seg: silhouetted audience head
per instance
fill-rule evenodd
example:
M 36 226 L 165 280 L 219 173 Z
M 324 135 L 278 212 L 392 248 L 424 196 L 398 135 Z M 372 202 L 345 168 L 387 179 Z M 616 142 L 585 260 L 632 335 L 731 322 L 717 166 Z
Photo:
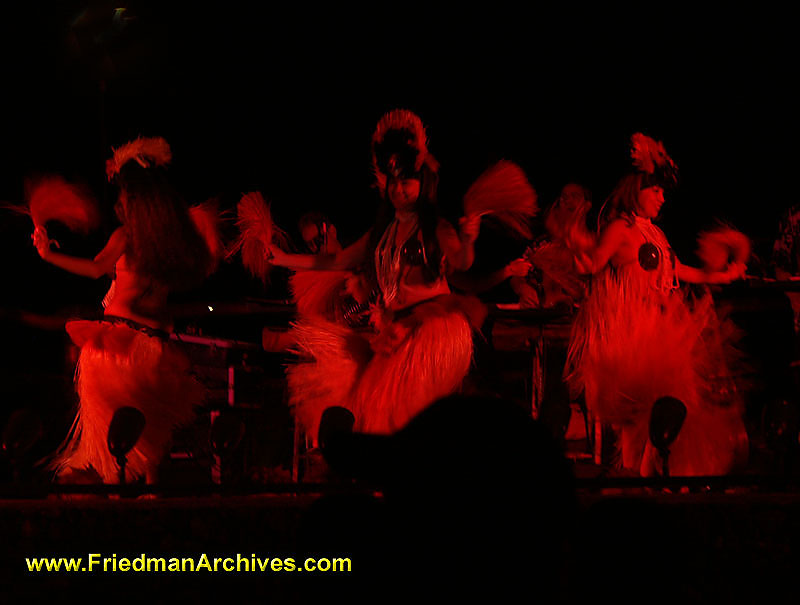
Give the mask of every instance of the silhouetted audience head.
M 414 418 L 406 427 L 389 437 L 352 433 L 346 410 L 327 410 L 320 427 L 320 442 L 325 458 L 336 472 L 375 487 L 384 494 L 383 543 L 376 558 L 383 561 L 381 574 L 407 573 L 413 575 L 404 586 L 410 590 L 415 580 L 432 580 L 445 591 L 469 593 L 474 590 L 508 590 L 536 582 L 541 590 L 554 590 L 567 524 L 575 506 L 571 468 L 547 430 L 517 404 L 493 397 L 453 395 L 440 400 Z M 362 532 L 355 521 L 352 532 Z M 341 430 L 330 430 L 336 424 Z

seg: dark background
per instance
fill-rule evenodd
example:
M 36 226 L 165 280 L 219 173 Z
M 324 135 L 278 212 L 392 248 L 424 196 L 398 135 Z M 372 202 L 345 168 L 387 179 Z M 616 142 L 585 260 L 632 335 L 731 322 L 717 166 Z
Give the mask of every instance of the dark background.
M 638 130 L 663 141 L 682 171 L 682 186 L 669 194 L 660 223 L 683 261 L 692 262 L 696 234 L 717 219 L 729 221 L 755 239 L 757 254 L 766 255 L 783 211 L 798 201 L 794 184 L 797 102 L 792 90 L 797 79 L 796 19 L 765 6 L 687 10 L 670 3 L 648 3 L 648 9 L 586 8 L 585 3 L 561 2 L 557 11 L 526 2 L 511 10 L 498 2 L 481 3 L 473 13 L 455 2 L 449 14 L 405 3 L 379 3 L 348 9 L 335 2 L 324 10 L 307 3 L 112 2 L 8 2 L 0 17 L 0 203 L 22 203 L 25 179 L 49 172 L 90 185 L 109 218 L 115 191 L 105 184 L 104 163 L 114 147 L 140 135 L 166 137 L 173 149 L 172 175 L 191 202 L 215 197 L 231 209 L 243 191 L 259 189 L 271 200 L 278 222 L 290 230 L 300 212 L 316 207 L 329 213 L 346 243 L 367 230 L 374 216 L 368 143 L 377 120 L 387 110 L 402 106 L 418 113 L 428 127 L 431 151 L 441 163 L 441 205 L 456 219 L 460 200 L 470 183 L 494 160 L 508 158 L 523 167 L 546 207 L 567 180 L 584 182 L 599 204 L 629 167 L 628 138 Z M 31 245 L 29 219 L 0 209 L 0 327 L 4 339 L 0 361 L 0 426 L 16 407 L 33 407 L 45 423 L 45 438 L 31 456 L 50 455 L 70 425 L 74 359 L 68 358 L 68 337 L 57 321 L 45 329 L 18 320 L 22 311 L 41 317 L 97 311 L 109 280 L 90 281 L 43 263 Z M 691 519 L 672 509 L 653 540 L 651 509 L 599 509 L 586 535 L 591 570 L 597 571 L 597 549 L 615 541 L 651 564 L 669 529 L 683 545 L 713 545 L 674 560 L 719 562 L 698 582 L 696 594 L 731 593 L 763 570 L 767 578 L 797 568 L 789 544 L 799 531 L 780 522 L 799 517 L 747 502 L 734 512 L 706 500 L 705 508 Z M 107 536 L 129 549 L 163 534 L 167 552 L 175 535 L 207 544 L 279 544 L 275 537 L 295 526 L 282 515 L 264 515 L 261 501 L 243 513 L 214 504 L 213 521 L 160 506 L 120 528 L 118 516 L 91 512 L 85 524 L 69 507 L 57 521 L 8 514 L 9 571 L 54 535 L 73 541 Z M 231 263 L 192 297 L 213 301 L 280 295 L 279 283 L 266 289 Z M 62 234 L 63 251 L 90 256 L 100 249 L 112 226 L 108 220 L 101 231 L 85 239 Z M 786 322 L 764 334 L 763 350 L 775 346 L 771 335 L 791 333 Z M 615 528 L 611 539 L 597 528 Z
M 782 212 L 797 201 L 794 184 L 796 98 L 790 91 L 797 77 L 796 21 L 768 7 L 685 11 L 670 3 L 654 3 L 645 9 L 586 8 L 584 3 L 561 2 L 558 12 L 525 2 L 513 10 L 493 1 L 468 14 L 464 3 L 443 14 L 405 3 L 382 3 L 350 9 L 276 3 L 120 2 L 21 2 L 4 4 L 0 23 L 0 203 L 22 203 L 25 179 L 49 172 L 90 185 L 109 219 L 115 191 L 105 183 L 104 163 L 114 147 L 140 135 L 166 137 L 173 149 L 172 175 L 191 202 L 218 196 L 224 208 L 232 208 L 243 191 L 259 189 L 270 199 L 278 222 L 290 230 L 301 212 L 315 207 L 330 214 L 346 244 L 365 231 L 373 219 L 369 142 L 375 123 L 389 108 L 404 107 L 417 112 L 428 127 L 431 151 L 441 163 L 441 204 L 453 220 L 467 186 L 494 160 L 508 158 L 523 167 L 546 207 L 569 180 L 590 186 L 598 206 L 629 166 L 628 138 L 638 130 L 663 141 L 683 173 L 681 189 L 669 193 L 660 223 L 683 261 L 692 262 L 696 234 L 717 219 L 729 221 L 754 239 L 758 255 L 767 255 Z M 29 219 L 0 209 L 0 326 L 4 339 L 0 368 L 0 426 L 15 408 L 34 407 L 47 426 L 35 456 L 49 455 L 70 426 L 73 360 L 68 357 L 68 337 L 57 321 L 42 330 L 41 317 L 97 311 L 109 280 L 88 281 L 43 263 L 31 245 Z M 799 517 L 748 503 L 727 514 L 711 503 L 690 523 L 672 510 L 663 527 L 716 548 L 694 549 L 724 570 L 705 574 L 697 593 L 736 589 L 767 566 L 767 577 L 796 567 L 789 545 L 798 528 L 775 522 Z M 186 535 L 210 544 L 276 544 L 275 536 L 294 526 L 282 516 L 264 515 L 259 501 L 254 515 L 234 511 L 220 519 L 216 502 L 212 523 L 159 506 L 128 523 L 133 545 L 156 536 Z M 654 553 L 638 541 L 651 538 L 653 512 L 622 509 L 595 515 L 593 528 L 614 528 L 614 540 L 652 562 Z M 280 283 L 265 288 L 231 263 L 191 297 L 209 301 L 280 296 Z M 10 571 L 32 544 L 51 542 L 56 522 L 9 516 Z M 92 513 L 87 525 L 68 509 L 61 520 L 63 539 L 104 536 L 120 541 L 118 516 Z M 108 220 L 102 230 L 85 239 L 62 234 L 63 251 L 89 256 L 99 251 L 112 227 Z M 605 533 L 586 533 L 592 569 L 596 571 L 595 545 L 608 545 Z M 631 542 L 616 540 L 621 518 L 634 520 Z M 19 321 L 21 312 L 35 312 L 40 327 Z M 763 350 L 773 346 L 778 328 L 764 332 Z M 279 531 L 269 535 L 262 519 L 273 519 Z M 651 543 L 663 545 L 663 531 Z M 779 331 L 788 337 L 788 322 Z
M 104 162 L 112 149 L 138 135 L 166 137 L 173 149 L 173 178 L 192 202 L 217 197 L 230 209 L 243 191 L 259 189 L 272 201 L 277 220 L 289 230 L 302 210 L 317 208 L 330 214 L 346 244 L 362 234 L 374 217 L 368 142 L 377 119 L 390 108 L 405 107 L 419 113 L 428 128 L 431 150 L 441 163 L 441 204 L 454 220 L 465 188 L 494 160 L 507 157 L 522 166 L 546 207 L 566 181 L 578 180 L 591 188 L 598 206 L 629 166 L 628 137 L 640 130 L 663 142 L 682 170 L 682 186 L 668 195 L 661 224 L 683 261 L 692 262 L 696 233 L 722 218 L 754 237 L 757 252 L 763 253 L 774 238 L 780 213 L 793 203 L 789 147 L 795 128 L 789 88 L 795 68 L 787 15 L 769 11 L 697 13 L 664 4 L 649 10 L 593 9 L 567 3 L 557 12 L 529 6 L 511 10 L 494 3 L 468 15 L 463 9 L 447 14 L 407 5 L 353 9 L 276 6 L 272 3 L 54 2 L 28 4 L 2 20 L 0 72 L 5 109 L 0 138 L 0 202 L 21 202 L 25 178 L 51 172 L 88 184 L 109 212 L 115 191 L 104 183 Z M 44 264 L 30 245 L 28 219 L 2 212 L 3 307 L 53 312 L 76 305 L 96 306 L 108 283 L 92 283 Z M 201 292 L 208 300 L 270 295 L 271 291 L 229 266 Z M 67 252 L 94 254 L 107 237 L 110 224 L 89 239 L 66 242 Z

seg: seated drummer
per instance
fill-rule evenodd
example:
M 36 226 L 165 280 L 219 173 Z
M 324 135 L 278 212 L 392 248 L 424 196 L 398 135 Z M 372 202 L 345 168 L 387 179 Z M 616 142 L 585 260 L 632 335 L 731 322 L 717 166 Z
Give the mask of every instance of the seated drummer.
M 510 285 L 518 295 L 521 308 L 551 308 L 564 306 L 570 309 L 583 298 L 587 280 L 578 274 L 574 266 L 573 255 L 567 244 L 567 234 L 574 230 L 587 231 L 586 216 L 591 207 L 591 193 L 588 188 L 576 183 L 568 183 L 563 187 L 559 196 L 547 211 L 544 222 L 546 234 L 534 241 L 525 252 L 524 257 L 530 264 L 532 268 L 525 276 L 511 277 Z
M 298 221 L 298 228 L 303 242 L 304 252 L 308 254 L 335 254 L 343 248 L 337 238 L 337 232 L 336 228 L 326 216 L 320 212 L 316 211 L 311 211 L 302 215 Z
M 485 221 L 475 245 L 475 259 L 471 268 L 467 271 L 453 273 L 448 279 L 451 286 L 461 292 L 478 296 L 485 303 L 512 303 L 517 301 L 517 294 L 510 282 L 514 279 L 523 279 L 531 270 L 531 263 L 521 255 L 526 243 L 509 238 L 506 232 L 489 219 Z

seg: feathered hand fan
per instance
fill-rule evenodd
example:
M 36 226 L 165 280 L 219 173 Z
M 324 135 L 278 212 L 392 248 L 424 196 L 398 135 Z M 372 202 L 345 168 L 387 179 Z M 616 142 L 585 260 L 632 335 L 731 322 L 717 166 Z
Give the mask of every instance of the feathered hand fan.
M 285 232 L 275 225 L 271 216 L 270 207 L 260 193 L 251 193 L 243 196 L 237 206 L 237 219 L 236 224 L 239 229 L 240 233 L 227 254 L 228 259 L 241 250 L 242 263 L 251 274 L 266 283 L 268 275 L 272 265 L 269 261 L 269 247 L 274 244 L 283 249 L 287 249 L 289 240 Z
M 705 270 L 711 272 L 724 270 L 730 262 L 745 263 L 749 260 L 752 248 L 750 239 L 743 233 L 727 225 L 723 224 L 709 231 L 701 233 L 698 238 L 698 247 L 697 254 L 703 264 Z
M 220 215 L 217 202 L 210 200 L 189 208 L 190 217 L 195 227 L 205 242 L 210 254 L 210 264 L 207 271 L 207 276 L 212 274 L 217 269 L 220 259 L 226 254 L 220 233 Z
M 463 199 L 464 215 L 468 218 L 476 216 L 492 215 L 515 235 L 527 239 L 533 238 L 528 222 L 538 212 L 537 195 L 521 168 L 513 162 L 502 160 L 486 170 L 469 188 Z
M 9 205 L 5 208 L 30 216 L 35 228 L 44 228 L 46 223 L 50 221 L 60 222 L 72 231 L 84 235 L 97 228 L 100 221 L 97 203 L 86 188 L 67 182 L 59 176 L 47 176 L 26 184 L 26 202 L 22 205 Z

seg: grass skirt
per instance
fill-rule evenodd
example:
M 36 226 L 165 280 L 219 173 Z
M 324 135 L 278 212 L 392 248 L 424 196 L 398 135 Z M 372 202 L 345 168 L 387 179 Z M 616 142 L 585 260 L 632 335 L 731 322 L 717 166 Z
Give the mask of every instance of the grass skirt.
M 352 410 L 356 419 L 355 430 L 377 434 L 388 434 L 400 429 L 414 416 L 436 400 L 458 390 L 471 365 L 473 350 L 472 331 L 481 325 L 487 311 L 476 298 L 451 295 L 443 295 L 417 305 L 399 317 L 377 321 L 377 332 L 359 332 L 319 317 L 306 317 L 293 326 L 300 360 L 288 368 L 287 373 L 291 405 L 298 420 L 308 435 L 316 437 L 320 418 L 327 406 L 342 406 Z
M 670 449 L 670 473 L 676 475 L 715 475 L 728 473 L 746 457 L 747 439 L 743 424 L 740 391 L 731 369 L 741 358 L 734 345 L 736 329 L 730 321 L 719 321 L 709 294 L 695 301 L 688 300 L 680 290 L 665 292 L 653 288 L 637 263 L 616 269 L 607 269 L 595 278 L 573 326 L 567 366 L 569 384 L 574 397 L 584 390 L 588 409 L 596 419 L 620 429 L 621 465 L 645 475 L 653 474 L 661 467 L 649 438 L 649 420 L 653 403 L 660 397 L 669 396 L 679 399 L 686 405 L 687 415 L 682 430 Z
M 179 347 L 159 336 L 136 329 L 126 323 L 103 321 L 72 321 L 65 326 L 74 343 L 81 348 L 76 374 L 76 387 L 79 397 L 78 411 L 69 435 L 52 465 L 60 474 L 70 469 L 79 470 L 93 468 L 105 483 L 118 483 L 118 465 L 106 446 L 108 429 L 115 411 L 125 405 L 140 409 L 146 420 L 145 428 L 136 445 L 127 455 L 126 478 L 151 477 L 169 447 L 173 431 L 178 426 L 190 422 L 194 417 L 195 407 L 202 404 L 205 396 L 205 387 L 190 374 L 190 362 Z

